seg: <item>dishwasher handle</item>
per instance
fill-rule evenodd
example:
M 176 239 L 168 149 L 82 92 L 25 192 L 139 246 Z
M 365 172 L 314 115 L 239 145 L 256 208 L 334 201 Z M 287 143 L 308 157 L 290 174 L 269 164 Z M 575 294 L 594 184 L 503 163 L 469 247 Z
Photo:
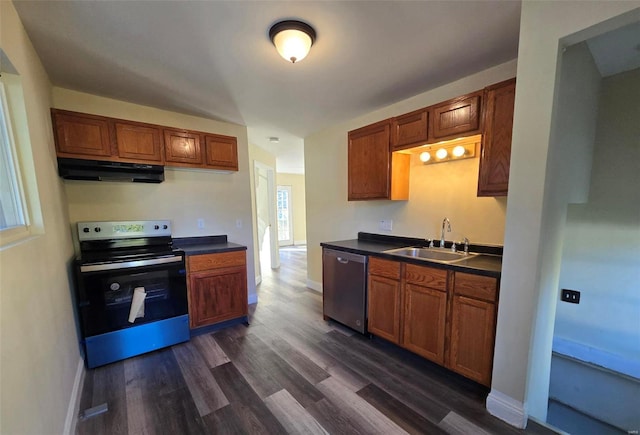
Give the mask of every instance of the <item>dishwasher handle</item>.
M 329 257 L 333 257 L 336 261 L 342 264 L 347 264 L 351 262 L 355 263 L 366 264 L 368 257 L 363 255 L 356 254 L 348 252 L 324 248 L 324 255 Z

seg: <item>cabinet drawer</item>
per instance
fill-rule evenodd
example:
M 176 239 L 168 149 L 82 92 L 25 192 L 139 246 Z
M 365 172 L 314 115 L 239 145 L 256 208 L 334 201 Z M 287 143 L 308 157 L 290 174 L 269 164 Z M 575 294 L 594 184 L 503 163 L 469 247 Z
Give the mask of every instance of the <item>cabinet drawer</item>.
M 400 263 L 396 261 L 385 260 L 373 257 L 369 257 L 369 274 L 374 275 L 381 276 L 393 279 L 400 280 Z
M 187 257 L 188 268 L 189 272 L 195 272 L 212 269 L 239 266 L 243 266 L 246 264 L 245 251 L 236 251 L 232 252 L 197 255 Z
M 495 278 L 458 272 L 456 272 L 454 280 L 454 290 L 456 294 L 485 300 L 495 302 L 497 298 L 497 279 Z
M 447 271 L 439 269 L 411 264 L 406 264 L 405 269 L 405 281 L 408 283 L 430 288 L 442 291 L 446 291 L 447 275 Z

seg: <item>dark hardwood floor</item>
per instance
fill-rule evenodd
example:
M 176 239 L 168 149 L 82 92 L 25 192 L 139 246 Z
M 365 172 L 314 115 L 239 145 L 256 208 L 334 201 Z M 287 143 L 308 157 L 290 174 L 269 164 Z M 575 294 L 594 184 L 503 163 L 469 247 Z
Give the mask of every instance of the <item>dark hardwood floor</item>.
M 380 339 L 369 339 L 333 322 L 322 321 L 322 295 L 306 287 L 306 251 L 298 249 L 281 250 L 281 269 L 264 275 L 258 290 L 259 303 L 251 307 L 250 326 L 240 325 L 195 337 L 189 342 L 88 371 L 81 398 L 81 410 L 107 402 L 109 412 L 78 422 L 78 434 L 290 434 L 315 433 L 346 434 L 522 434 L 548 434 L 553 432 L 531 421 L 526 431 L 518 430 L 489 415 L 485 408 L 487 389 Z

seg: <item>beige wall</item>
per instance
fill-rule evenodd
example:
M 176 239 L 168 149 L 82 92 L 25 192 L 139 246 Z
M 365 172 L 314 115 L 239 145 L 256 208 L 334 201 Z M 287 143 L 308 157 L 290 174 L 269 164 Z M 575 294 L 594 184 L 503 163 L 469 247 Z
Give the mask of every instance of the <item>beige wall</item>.
M 558 300 L 550 293 L 558 290 L 549 286 L 557 277 L 557 265 L 543 262 L 547 254 L 555 255 L 556 243 L 548 244 L 548 236 L 558 235 L 558 228 L 562 225 L 559 198 L 553 194 L 557 179 L 549 178 L 547 158 L 551 148 L 558 145 L 555 116 L 561 48 L 640 18 L 640 9 L 636 9 L 627 16 L 617 20 L 607 21 L 615 16 L 639 7 L 640 2 L 548 2 L 524 1 L 522 9 L 512 150 L 511 171 L 505 233 L 505 246 L 492 385 L 492 390 L 487 403 L 489 411 L 519 425 L 525 425 L 527 413 L 544 421 L 546 413 L 545 392 L 548 391 L 548 361 L 550 357 L 549 326 L 553 324 L 553 310 L 548 309 Z
M 299 245 L 306 244 L 306 204 L 305 181 L 305 174 L 276 173 L 276 179 L 277 185 L 291 186 L 292 206 L 293 241 L 295 245 Z
M 228 173 L 218 171 L 165 168 L 165 181 L 159 184 L 108 182 L 64 181 L 68 201 L 69 217 L 72 226 L 80 221 L 93 220 L 125 220 L 168 219 L 172 221 L 173 237 L 217 235 L 227 234 L 229 241 L 248 246 L 247 256 L 249 299 L 255 299 L 254 252 L 253 228 L 247 134 L 246 127 L 162 110 L 59 88 L 53 88 L 53 106 L 57 108 L 162 125 L 234 136 L 238 138 L 239 171 Z M 204 219 L 205 228 L 199 230 L 196 223 L 199 218 Z
M 506 202 L 505 198 L 478 198 L 476 194 L 479 158 L 425 166 L 412 158 L 410 181 L 410 197 L 408 201 L 347 201 L 347 131 L 474 91 L 515 76 L 516 62 L 512 61 L 462 79 L 309 136 L 305 140 L 306 213 L 307 219 L 308 265 L 309 285 L 319 289 L 321 278 L 321 242 L 357 238 L 357 231 L 362 231 L 425 238 L 439 238 L 442 219 L 447 216 L 451 220 L 452 233 L 447 235 L 447 239 L 467 237 L 474 243 L 502 244 L 505 218 Z M 389 232 L 379 230 L 378 224 L 381 219 L 393 219 L 393 230 Z
M 62 433 L 76 375 L 82 370 L 71 298 L 69 266 L 74 254 L 69 228 L 64 188 L 57 175 L 50 117 L 50 82 L 24 30 L 12 2 L 0 1 L 0 44 L 19 73 L 22 83 L 30 143 L 21 143 L 24 175 L 36 182 L 30 193 L 39 199 L 41 214 L 34 219 L 34 237 L 0 250 L 0 434 L 27 434 Z

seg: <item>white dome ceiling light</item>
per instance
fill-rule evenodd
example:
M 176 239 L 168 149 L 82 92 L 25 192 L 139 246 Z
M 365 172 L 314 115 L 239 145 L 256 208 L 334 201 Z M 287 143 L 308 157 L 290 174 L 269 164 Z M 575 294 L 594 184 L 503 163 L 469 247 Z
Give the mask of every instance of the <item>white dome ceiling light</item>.
M 307 56 L 313 43 L 315 42 L 316 36 L 315 30 L 309 25 L 301 21 L 289 20 L 276 23 L 269 29 L 269 36 L 278 52 L 283 58 L 292 63 L 298 62 Z

